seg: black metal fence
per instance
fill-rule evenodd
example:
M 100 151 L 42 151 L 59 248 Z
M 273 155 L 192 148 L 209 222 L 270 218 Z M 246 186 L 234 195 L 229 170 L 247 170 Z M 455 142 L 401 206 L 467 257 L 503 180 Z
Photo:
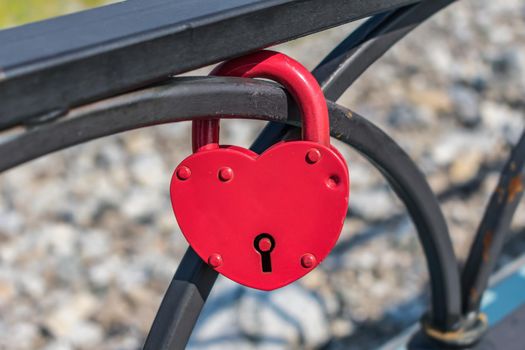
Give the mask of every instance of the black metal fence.
M 0 172 L 46 154 L 104 136 L 152 125 L 220 116 L 224 117 L 268 120 L 268 124 L 251 148 L 260 153 L 300 125 L 296 107 L 281 87 L 271 83 L 246 79 L 209 77 L 177 78 L 173 75 L 358 19 L 371 16 L 335 48 L 313 71 L 328 100 L 332 136 L 351 146 L 369 160 L 385 177 L 405 205 L 417 229 L 419 240 L 425 254 L 430 277 L 431 296 L 428 311 L 422 320 L 422 334 L 442 344 L 437 347 L 470 345 L 481 338 L 488 325 L 480 311 L 480 300 L 501 249 L 512 218 L 521 197 L 525 157 L 525 136 L 514 148 L 482 220 L 465 267 L 460 272 L 445 220 L 436 197 L 418 167 L 391 138 L 365 118 L 334 102 L 348 89 L 361 74 L 390 48 L 423 21 L 453 2 L 449 0 L 408 1 L 404 0 L 308 0 L 304 1 L 276 0 L 257 1 L 247 0 L 177 2 L 134 0 L 0 32 L 0 130 L 25 127 L 17 136 L 0 144 Z M 183 349 L 217 276 L 190 248 L 184 257 L 163 301 L 145 344 L 145 349 Z M 105 28 L 107 23 L 113 30 L 109 32 Z

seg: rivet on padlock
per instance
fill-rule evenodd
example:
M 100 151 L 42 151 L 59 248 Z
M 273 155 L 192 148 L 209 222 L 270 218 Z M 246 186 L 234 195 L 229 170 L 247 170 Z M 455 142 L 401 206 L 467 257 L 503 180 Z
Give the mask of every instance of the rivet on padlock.
M 311 164 L 315 164 L 316 163 L 320 160 L 321 156 L 321 153 L 316 149 L 309 149 L 306 155 L 306 161 Z
M 208 258 L 208 264 L 213 267 L 216 268 L 220 267 L 223 263 L 223 260 L 221 255 L 217 253 L 213 253 L 215 254 L 211 254 Z
M 188 180 L 191 175 L 191 171 L 188 167 L 182 166 L 180 166 L 176 171 L 177 177 L 181 180 Z
M 223 167 L 219 169 L 218 175 L 219 179 L 223 182 L 227 182 L 231 180 L 233 177 L 233 170 L 229 167 Z
M 315 256 L 312 254 L 307 253 L 301 257 L 301 265 L 305 268 L 311 268 L 316 265 L 317 262 Z
M 301 112 L 302 120 L 302 140 L 279 142 L 259 155 L 247 149 L 235 146 L 218 146 L 219 119 L 195 121 L 192 128 L 193 153 L 177 167 L 171 183 L 171 198 L 174 212 L 182 232 L 196 253 L 215 270 L 238 283 L 257 289 L 272 290 L 289 284 L 315 268 L 329 253 L 337 241 L 347 212 L 349 189 L 348 171 L 344 159 L 330 143 L 327 105 L 322 92 L 314 77 L 299 63 L 281 53 L 262 51 L 229 61 L 217 67 L 211 74 L 252 78 L 266 78 L 282 84 L 295 100 Z

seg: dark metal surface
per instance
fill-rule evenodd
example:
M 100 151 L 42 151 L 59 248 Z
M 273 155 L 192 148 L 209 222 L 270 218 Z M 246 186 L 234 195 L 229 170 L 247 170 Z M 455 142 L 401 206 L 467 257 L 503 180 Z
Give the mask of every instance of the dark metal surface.
M 156 124 L 189 120 L 199 117 L 228 116 L 240 118 L 260 115 L 269 120 L 286 120 L 287 104 L 287 97 L 284 91 L 272 84 L 259 81 L 233 78 L 202 77 L 204 78 L 174 78 L 170 83 L 115 97 L 73 110 L 61 120 L 34 128 L 22 134 L 15 139 L 0 145 L 0 172 L 43 155 L 93 139 L 133 129 Z
M 184 349 L 186 344 L 182 339 L 187 338 L 191 333 L 204 304 L 218 275 L 216 271 L 208 267 L 192 249 L 189 247 L 180 264 L 184 269 L 178 269 L 166 292 L 145 343 L 144 350 L 173 350 Z
M 65 119 L 36 128 L 0 145 L 0 170 L 4 170 L 42 155 L 93 139 L 145 126 L 221 115 L 225 117 L 255 118 L 284 122 L 296 126 L 300 124 L 297 114 L 282 88 L 274 84 L 258 81 L 234 78 L 211 78 L 177 78 L 171 83 L 116 97 L 72 111 Z M 332 136 L 346 142 L 364 155 L 384 173 L 394 189 L 405 203 L 416 225 L 429 267 L 432 290 L 433 319 L 444 326 L 454 325 L 458 318 L 460 309 L 458 292 L 459 274 L 447 229 L 436 200 L 423 175 L 401 148 L 385 134 L 365 119 L 340 106 L 329 102 Z
M 492 195 L 477 232 L 462 274 L 463 310 L 465 314 L 479 311 L 482 296 L 487 287 L 490 276 L 500 255 L 504 242 L 509 231 L 511 222 L 523 194 L 525 177 L 525 132 L 513 150 L 501 174 L 498 185 Z
M 416 2 L 421 0 L 225 0 L 218 1 L 198 0 L 172 1 L 168 0 L 133 0 L 6 30 L 0 33 L 0 129 L 26 121 L 32 116 L 63 111 L 81 104 L 166 79 L 171 74 L 176 74 L 348 22 Z

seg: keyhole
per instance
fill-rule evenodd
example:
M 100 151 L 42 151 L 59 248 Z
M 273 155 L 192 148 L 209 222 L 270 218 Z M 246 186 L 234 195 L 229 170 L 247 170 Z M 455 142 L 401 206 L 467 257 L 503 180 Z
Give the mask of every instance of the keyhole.
M 266 233 L 262 233 L 255 238 L 254 243 L 255 250 L 261 255 L 261 259 L 262 271 L 266 273 L 272 272 L 271 259 L 270 253 L 272 252 L 275 247 L 275 242 L 274 238 L 270 235 Z

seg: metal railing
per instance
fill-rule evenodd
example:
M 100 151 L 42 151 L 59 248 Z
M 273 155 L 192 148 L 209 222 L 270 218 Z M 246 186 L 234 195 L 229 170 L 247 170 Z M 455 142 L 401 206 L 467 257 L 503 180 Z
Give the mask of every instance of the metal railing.
M 333 50 L 313 71 L 328 100 L 332 136 L 351 146 L 365 157 L 383 174 L 406 207 L 417 229 L 419 240 L 425 254 L 430 277 L 431 298 L 427 313 L 422 319 L 422 333 L 445 346 L 466 346 L 480 339 L 487 326 L 480 312 L 480 298 L 485 289 L 522 193 L 521 189 L 525 162 L 525 136 L 515 146 L 484 216 L 464 269 L 460 271 L 445 220 L 437 199 L 418 167 L 392 139 L 368 120 L 335 102 L 379 57 L 422 22 L 454 1 L 450 0 L 407 1 L 397 0 L 300 0 L 235 0 L 210 3 L 204 0 L 179 3 L 162 0 L 146 1 L 134 0 L 0 32 L 0 130 L 21 126 L 28 127 L 15 137 L 0 144 L 0 172 L 47 154 L 104 136 L 152 125 L 214 117 L 259 119 L 270 121 L 251 147 L 258 154 L 300 126 L 296 106 L 278 84 L 247 79 L 207 77 L 175 78 L 170 76 L 344 23 L 372 15 Z M 189 248 L 167 291 L 144 347 L 148 349 L 183 349 L 218 275 Z M 103 23 L 111 23 L 114 29 L 110 34 L 101 28 Z

